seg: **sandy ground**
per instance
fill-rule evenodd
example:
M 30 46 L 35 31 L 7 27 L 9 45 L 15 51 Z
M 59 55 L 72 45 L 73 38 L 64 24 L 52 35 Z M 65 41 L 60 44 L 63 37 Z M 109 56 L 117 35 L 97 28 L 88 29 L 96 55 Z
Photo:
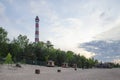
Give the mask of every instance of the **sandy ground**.
M 42 66 L 26 65 L 22 65 L 22 68 L 20 68 L 10 67 L 8 70 L 8 66 L 4 65 L 0 67 L 0 80 L 120 80 L 120 69 L 87 69 L 81 70 L 83 69 L 77 69 L 77 70 L 76 72 L 73 68 L 69 68 L 53 67 L 46 67 Z M 35 74 L 35 69 L 40 69 L 40 74 Z M 58 69 L 61 69 L 61 72 L 57 72 Z

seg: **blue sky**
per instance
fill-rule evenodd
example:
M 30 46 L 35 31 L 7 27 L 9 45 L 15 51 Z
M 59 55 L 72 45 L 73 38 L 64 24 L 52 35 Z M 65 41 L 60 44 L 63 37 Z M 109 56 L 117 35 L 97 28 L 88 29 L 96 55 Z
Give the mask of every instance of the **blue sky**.
M 11 40 L 16 37 L 20 34 L 25 35 L 26 35 L 33 43 L 35 34 L 34 35 L 35 28 L 35 24 L 34 20 L 36 16 L 39 16 L 40 20 L 40 27 L 39 29 L 40 33 L 39 38 L 40 36 L 40 41 L 45 41 L 49 40 L 53 43 L 56 48 L 59 48 L 65 50 L 71 50 L 86 56 L 86 57 L 90 57 L 95 55 L 95 53 L 88 52 L 83 49 L 78 47 L 80 43 L 88 42 L 94 40 L 106 40 L 111 39 L 120 40 L 120 36 L 118 36 L 120 30 L 119 26 L 120 20 L 120 9 L 119 11 L 120 5 L 119 6 L 120 0 L 0 0 L 0 26 L 1 26 L 7 30 L 9 34 L 8 36 Z M 115 34 L 113 36 L 112 32 L 113 33 Z

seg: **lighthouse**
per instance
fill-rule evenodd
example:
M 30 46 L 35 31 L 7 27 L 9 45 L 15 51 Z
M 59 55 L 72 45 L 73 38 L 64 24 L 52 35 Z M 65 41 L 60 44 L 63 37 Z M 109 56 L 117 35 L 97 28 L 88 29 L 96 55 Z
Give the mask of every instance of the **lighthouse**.
M 39 18 L 40 17 L 36 16 L 35 21 L 35 41 L 36 43 L 39 42 Z

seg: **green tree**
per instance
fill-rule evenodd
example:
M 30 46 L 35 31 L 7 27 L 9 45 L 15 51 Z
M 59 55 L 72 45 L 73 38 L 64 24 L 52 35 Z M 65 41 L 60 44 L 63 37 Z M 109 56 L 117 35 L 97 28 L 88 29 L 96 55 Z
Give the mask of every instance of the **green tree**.
M 48 49 L 50 48 L 53 48 L 53 46 L 51 42 L 49 41 L 48 42 L 47 40 L 46 45 Z
M 9 52 L 5 59 L 5 63 L 8 64 L 12 64 L 13 63 L 12 58 L 12 56 Z
M 5 43 L 9 41 L 8 37 L 7 39 L 7 34 L 8 34 L 6 30 L 1 27 L 0 28 L 0 43 Z
M 29 40 L 28 38 L 27 40 L 27 36 L 19 35 L 16 40 L 15 38 L 12 42 L 12 46 L 13 48 L 12 48 L 14 51 L 15 61 L 20 61 L 24 59 L 25 59 L 25 50 L 27 49 L 24 49 L 28 46 Z M 15 47 L 16 48 L 14 48 L 14 47 Z
M 61 51 L 59 48 L 56 52 L 56 61 L 55 61 L 58 66 L 59 66 L 63 65 L 61 64 L 67 61 L 66 59 L 66 55 L 65 51 Z
M 74 55 L 73 57 L 74 52 L 70 51 L 67 51 L 66 56 L 67 57 L 67 61 L 65 62 L 69 62 L 73 59 Z
M 59 49 L 55 49 L 53 46 L 53 45 L 50 41 L 44 42 L 39 42 L 37 43 L 33 42 L 29 43 L 29 40 L 26 35 L 22 36 L 24 35 L 19 35 L 18 37 L 13 39 L 14 40 L 10 42 L 8 38 L 7 37 L 7 31 L 1 27 L 0 28 L 0 58 L 2 61 L 5 56 L 6 58 L 6 63 L 12 63 L 8 61 L 12 61 L 12 57 L 14 62 L 24 61 L 28 61 L 30 60 L 31 62 L 40 61 L 45 62 L 49 60 L 51 60 L 55 61 L 55 63 L 59 66 L 63 65 L 61 64 L 65 62 L 66 62 L 70 64 L 71 67 L 73 64 L 77 64 L 79 68 L 80 67 L 84 67 L 82 68 L 86 67 L 88 68 L 94 66 L 97 62 L 98 64 L 98 61 L 91 58 L 92 59 L 87 59 L 86 57 L 78 55 L 71 51 L 68 51 L 66 52 Z M 9 53 L 7 56 L 8 51 Z M 120 65 L 115 65 L 118 66 Z M 13 54 L 10 54 L 11 53 Z
M 8 51 L 8 47 L 7 43 L 9 42 L 9 38 L 8 40 L 7 35 L 8 34 L 6 30 L 1 27 L 0 28 L 0 51 L 1 55 L 0 56 L 3 58 L 7 55 Z
M 45 58 L 46 63 L 49 59 L 49 55 L 45 56 Z

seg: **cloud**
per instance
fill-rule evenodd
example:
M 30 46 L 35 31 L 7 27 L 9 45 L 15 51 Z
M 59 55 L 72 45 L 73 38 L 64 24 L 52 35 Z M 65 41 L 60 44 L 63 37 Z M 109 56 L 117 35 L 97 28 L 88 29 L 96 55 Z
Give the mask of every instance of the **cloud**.
M 0 4 L 0 14 L 3 14 L 5 9 L 5 7 L 1 2 Z
M 78 49 L 78 44 L 81 43 L 90 41 L 95 39 L 94 36 L 95 36 L 110 29 L 114 27 L 110 25 L 115 25 L 111 22 L 114 22 L 117 18 L 119 15 L 119 10 L 117 10 L 119 5 L 115 2 L 109 1 L 100 1 L 92 0 L 94 1 L 85 0 L 81 0 L 69 1 L 68 3 L 68 0 L 53 1 L 45 0 L 27 0 L 23 1 L 7 0 L 1 2 L 0 6 L 2 6 L 0 11 L 1 22 L 0 20 L 1 25 L 3 25 L 7 26 L 6 28 L 9 33 L 10 38 L 12 38 L 17 36 L 20 34 L 27 35 L 31 42 L 32 41 L 34 40 L 34 20 L 35 16 L 39 16 L 40 20 L 40 40 L 43 41 L 49 40 L 56 46 L 54 47 L 60 48 L 66 50 L 73 50 L 78 53 L 82 52 L 87 56 L 93 55 L 93 53 L 88 52 L 82 49 Z
M 6 8 L 4 4 L 0 2 L 0 21 L 1 25 L 0 25 L 1 27 L 2 25 L 3 24 L 7 22 L 8 24 L 9 20 L 7 17 L 5 12 Z
M 10 31 L 10 29 L 11 28 L 7 27 L 11 25 L 11 21 L 6 14 L 6 7 L 1 1 L 0 4 L 0 27 L 2 27 L 8 31 Z M 7 35 L 10 36 L 10 34 Z
M 44 33 L 47 35 L 46 38 L 54 43 L 57 48 L 61 48 L 67 50 L 76 50 L 78 44 L 84 42 L 86 42 L 92 40 L 94 36 L 108 29 L 109 28 L 108 26 L 107 28 L 106 24 L 103 26 L 103 25 L 105 22 L 105 18 L 107 18 L 107 14 L 104 9 L 100 9 L 100 7 L 95 4 L 97 2 L 91 3 L 87 3 L 86 7 L 84 7 L 84 10 L 86 11 L 81 10 L 77 11 L 76 8 L 77 8 L 78 10 L 79 6 L 74 6 L 75 10 L 72 11 L 77 12 L 78 12 L 86 14 L 87 15 L 82 18 L 81 17 L 75 18 L 71 17 L 67 18 L 69 17 L 64 17 L 60 18 L 56 13 L 59 14 L 56 12 L 57 11 L 52 9 L 53 6 L 50 6 L 50 4 L 46 2 L 44 3 L 48 5 L 46 6 L 42 5 L 40 6 L 39 7 L 38 3 L 41 4 L 39 2 L 34 4 L 30 5 L 34 8 L 32 9 L 34 14 L 41 13 L 40 15 L 44 15 L 46 18 L 46 22 L 53 22 L 50 24 L 48 29 L 49 29 L 48 33 Z M 72 14 L 74 13 L 69 9 L 68 8 L 66 5 L 69 5 L 71 4 L 68 4 L 64 5 L 61 6 L 64 7 L 64 10 L 67 15 Z M 38 9 L 41 7 L 44 7 L 45 10 Z M 104 16 L 102 16 L 102 20 L 100 16 L 103 12 L 104 14 Z M 83 7 L 80 7 L 80 9 L 83 9 Z M 88 10 L 87 12 L 88 8 L 90 8 L 89 12 Z M 51 34 L 53 35 L 51 37 L 50 33 Z M 82 51 L 80 50 L 79 50 L 80 53 Z M 34 6 L 38 5 L 37 6 L 37 7 Z M 71 6 L 72 8 L 74 7 L 72 6 Z M 105 28 L 104 26 L 106 26 L 106 27 Z M 65 43 L 66 45 L 63 44 Z M 74 51 L 77 52 L 78 52 L 78 51 Z M 96 7 L 95 9 L 94 7 L 95 7 Z M 93 7 L 94 9 L 93 11 Z M 74 14 L 73 16 L 75 16 Z M 103 27 L 104 27 L 104 28 L 103 30 Z M 49 32 L 50 34 L 48 34 Z
M 106 31 L 101 33 L 101 34 L 96 35 L 95 38 L 99 40 L 120 40 L 120 34 L 119 36 L 120 32 L 120 19 L 118 19 L 110 25 L 109 23 L 109 26 L 114 26 L 112 28 Z
M 9 3 L 9 4 L 13 4 L 15 0 L 7 0 L 5 1 Z
M 89 42 L 80 44 L 80 48 L 84 48 L 86 51 L 95 53 L 95 56 L 94 57 L 99 60 L 106 61 L 113 61 L 115 59 L 120 59 L 120 55 L 119 57 L 120 53 L 120 40 L 116 41 L 118 40 L 106 41 L 102 40 L 98 40 L 94 41 L 96 40 Z
M 117 64 L 117 63 L 120 64 L 120 59 L 114 59 L 113 62 Z
M 53 24 L 52 25 L 52 29 L 50 30 L 53 34 L 53 35 L 48 37 L 49 40 L 52 41 L 53 44 L 55 44 L 54 46 L 58 48 L 61 48 L 63 50 L 71 50 L 77 53 L 78 54 L 86 56 L 88 58 L 92 57 L 96 54 L 83 50 L 85 49 L 80 48 L 82 49 L 78 48 L 78 45 L 80 42 L 89 41 L 89 39 L 92 39 L 86 34 L 90 34 L 88 33 L 84 34 L 83 30 L 84 32 L 83 28 L 82 30 L 83 25 L 82 21 L 78 18 L 66 18 L 68 19 L 63 19 L 63 20 L 61 19 L 58 23 L 57 21 Z M 87 38 L 88 40 L 85 39 Z M 83 34 L 85 35 L 82 35 Z
M 52 40 L 55 40 L 53 42 L 59 43 L 62 45 L 64 44 L 61 44 L 62 42 L 60 41 L 62 41 L 68 45 L 65 46 L 70 47 L 70 45 L 71 45 L 75 46 L 72 44 L 75 44 L 79 42 L 81 40 L 77 39 L 81 37 L 78 37 L 80 32 L 80 30 L 79 32 L 81 25 L 82 27 L 82 21 L 78 19 L 74 18 L 67 18 L 69 19 L 59 20 L 62 22 L 56 22 L 53 24 L 51 25 L 53 26 L 51 30 L 52 32 L 53 33 L 54 33 L 52 37 L 51 35 Z
M 51 4 L 47 2 L 49 1 L 43 0 L 35 1 L 31 0 L 30 3 L 30 7 L 31 13 L 35 15 L 36 16 L 37 14 L 40 18 L 44 18 L 46 21 L 50 23 L 50 22 L 54 22 L 58 17 L 55 11 L 56 10 L 53 10 L 51 5 L 49 5 Z
M 104 17 L 105 16 L 105 12 L 104 12 L 100 14 L 100 17 Z
M 91 58 L 95 56 L 96 56 L 96 54 L 92 52 L 86 51 L 85 49 L 81 48 L 76 48 L 72 51 L 74 51 L 78 54 L 85 56 L 87 58 Z
M 13 8 L 18 8 L 19 5 L 15 6 L 15 4 L 14 3 L 18 4 L 15 2 L 13 1 L 15 0 L 7 0 L 4 2 L 5 1 L 1 2 L 0 3 L 0 27 L 2 27 L 8 32 L 8 36 L 10 40 L 11 40 L 16 37 L 20 34 L 21 34 L 25 35 L 27 31 L 26 31 L 25 32 L 26 24 L 25 17 L 24 16 L 19 18 L 18 16 L 16 18 L 16 14 L 17 15 L 19 15 L 15 12 L 13 15 L 12 10 L 16 10 Z M 10 6 L 6 5 L 6 4 L 10 4 Z M 22 12 L 20 9 L 21 13 L 22 15 Z M 28 30 L 30 29 L 26 29 L 27 30 Z M 8 13 L 9 11 L 9 15 Z M 28 22 L 27 24 L 29 24 Z M 10 7 L 10 10 L 9 8 Z

